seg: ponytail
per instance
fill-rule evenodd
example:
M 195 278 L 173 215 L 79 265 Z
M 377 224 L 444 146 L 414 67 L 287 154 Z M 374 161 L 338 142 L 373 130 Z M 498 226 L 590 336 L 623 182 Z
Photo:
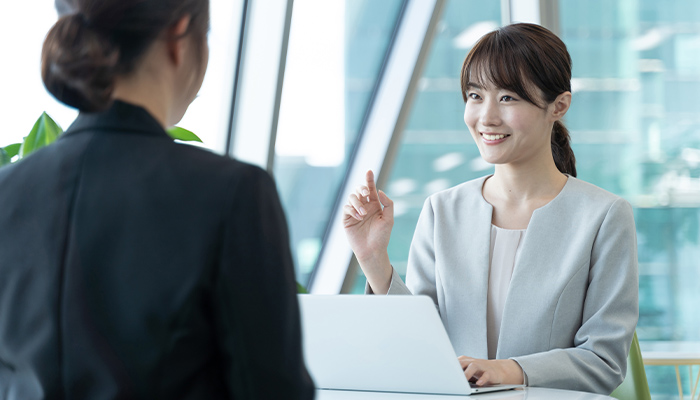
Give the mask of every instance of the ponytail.
M 576 160 L 572 149 L 570 145 L 570 136 L 568 130 L 561 121 L 555 121 L 552 131 L 551 142 L 552 153 L 556 166 L 560 172 L 575 177 L 577 176 L 576 168 L 575 164 Z
M 74 14 L 61 17 L 48 33 L 43 46 L 41 72 L 44 83 L 48 91 L 60 101 L 81 111 L 99 111 L 108 108 L 112 101 L 112 95 L 119 59 L 119 49 L 111 43 L 109 39 L 103 35 L 81 14 Z

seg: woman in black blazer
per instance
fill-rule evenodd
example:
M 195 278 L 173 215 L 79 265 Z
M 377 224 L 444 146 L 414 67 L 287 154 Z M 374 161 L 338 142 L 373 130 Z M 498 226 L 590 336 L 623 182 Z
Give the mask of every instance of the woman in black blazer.
M 201 86 L 208 56 L 206 37 L 209 21 L 208 0 L 79 0 L 61 5 L 72 9 L 48 33 L 42 55 L 42 76 L 49 91 L 61 101 L 82 111 L 68 131 L 55 143 L 0 171 L 0 399 L 311 399 L 315 390 L 303 363 L 296 289 L 286 224 L 274 184 L 268 174 L 258 168 L 172 141 L 163 129 L 178 122 Z

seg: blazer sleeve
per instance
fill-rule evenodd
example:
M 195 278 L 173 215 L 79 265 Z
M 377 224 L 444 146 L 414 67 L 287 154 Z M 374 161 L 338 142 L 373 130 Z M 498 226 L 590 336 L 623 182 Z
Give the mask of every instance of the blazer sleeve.
M 315 388 L 305 366 L 303 358 L 299 312 L 294 271 L 286 222 L 274 183 L 269 174 L 256 167 L 246 166 L 243 176 L 234 183 L 231 207 L 224 223 L 222 249 L 218 272 L 214 285 L 214 304 L 218 346 L 224 367 L 222 372 L 231 398 L 260 399 L 314 399 Z
M 435 272 L 434 231 L 434 214 L 430 196 L 425 202 L 417 223 L 416 229 L 412 241 L 409 253 L 408 261 L 407 282 L 403 281 L 395 269 L 392 268 L 392 277 L 389 289 L 387 294 L 392 295 L 398 294 L 409 295 L 413 294 L 429 296 L 437 306 L 438 305 L 437 298 Z M 371 288 L 367 282 L 365 290 L 365 294 L 373 294 Z
M 530 386 L 550 387 L 609 394 L 623 381 L 626 372 L 627 358 L 638 317 L 638 263 L 635 225 L 631 206 L 624 199 L 617 199 L 610 208 L 600 227 L 592 249 L 588 279 L 589 283 L 582 312 L 582 323 L 574 337 L 574 347 L 554 349 L 545 352 L 511 358 L 519 363 L 527 375 Z

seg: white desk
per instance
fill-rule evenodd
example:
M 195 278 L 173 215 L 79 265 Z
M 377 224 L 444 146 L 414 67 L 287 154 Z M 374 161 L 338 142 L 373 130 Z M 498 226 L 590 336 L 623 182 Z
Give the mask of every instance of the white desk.
M 477 394 L 469 396 L 433 395 L 409 394 L 374 392 L 321 390 L 317 390 L 316 395 L 316 400 L 455 400 L 460 398 L 478 400 L 548 400 L 594 400 L 611 399 L 611 397 L 582 392 L 568 391 L 564 390 L 541 388 L 525 388 L 491 393 Z
M 683 388 L 681 382 L 681 375 L 680 366 L 688 366 L 691 399 L 694 399 L 700 382 L 700 369 L 695 377 L 693 377 L 693 366 L 700 366 L 700 342 L 664 341 L 640 341 L 640 347 L 642 352 L 642 356 L 645 366 L 649 366 L 666 365 L 675 367 L 678 390 L 680 399 L 683 400 Z

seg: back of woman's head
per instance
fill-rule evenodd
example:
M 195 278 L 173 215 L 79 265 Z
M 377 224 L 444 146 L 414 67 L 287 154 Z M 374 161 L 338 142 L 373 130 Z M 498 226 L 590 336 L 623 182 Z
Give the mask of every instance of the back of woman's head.
M 552 103 L 560 94 L 571 91 L 571 77 L 572 61 L 564 43 L 550 31 L 543 27 L 533 24 L 520 23 L 505 26 L 482 37 L 468 54 L 463 64 L 461 74 L 461 86 L 464 102 L 468 100 L 467 95 L 468 83 L 477 83 L 484 87 L 489 85 L 514 92 L 524 100 L 542 108 Z M 551 144 L 555 165 L 562 172 L 576 177 L 575 159 L 570 143 L 570 137 L 568 131 L 561 121 L 556 121 L 553 126 Z
M 149 46 L 171 26 L 183 17 L 191 16 L 187 34 L 192 34 L 197 43 L 204 45 L 209 24 L 209 0 L 57 0 L 57 9 L 63 14 L 48 33 L 42 51 L 42 78 L 47 88 L 59 101 L 83 111 L 99 111 L 108 108 L 112 101 L 112 94 L 116 78 L 129 75 L 135 68 Z

